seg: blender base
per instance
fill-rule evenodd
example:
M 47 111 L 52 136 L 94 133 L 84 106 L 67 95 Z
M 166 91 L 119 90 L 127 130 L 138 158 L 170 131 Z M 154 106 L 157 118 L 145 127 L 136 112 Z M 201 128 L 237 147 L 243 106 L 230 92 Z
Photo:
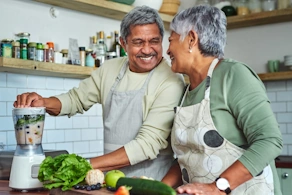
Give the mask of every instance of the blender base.
M 40 166 L 40 165 L 45 158 L 45 155 L 34 155 L 30 156 L 14 156 L 13 158 L 11 170 L 10 174 L 9 185 L 12 189 L 21 190 L 27 190 L 41 188 L 43 187 L 43 183 L 38 180 L 38 174 Z

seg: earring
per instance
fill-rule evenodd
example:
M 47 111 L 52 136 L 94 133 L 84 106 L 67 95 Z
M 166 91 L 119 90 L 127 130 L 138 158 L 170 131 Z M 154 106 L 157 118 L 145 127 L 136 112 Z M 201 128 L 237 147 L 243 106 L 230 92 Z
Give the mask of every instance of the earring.
M 189 52 L 190 53 L 192 53 L 192 49 L 190 47 Z

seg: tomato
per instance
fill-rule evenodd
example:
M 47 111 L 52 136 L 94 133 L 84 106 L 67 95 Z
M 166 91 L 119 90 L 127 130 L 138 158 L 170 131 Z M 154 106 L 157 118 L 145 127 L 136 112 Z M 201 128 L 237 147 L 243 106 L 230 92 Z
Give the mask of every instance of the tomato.
M 131 188 L 132 187 L 124 186 L 120 186 L 117 190 L 114 195 L 130 195 L 129 191 Z

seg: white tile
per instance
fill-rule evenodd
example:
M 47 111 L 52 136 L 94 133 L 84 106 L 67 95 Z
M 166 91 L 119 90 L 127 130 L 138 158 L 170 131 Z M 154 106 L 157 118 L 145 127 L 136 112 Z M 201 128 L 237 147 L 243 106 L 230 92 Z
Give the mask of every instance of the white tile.
M 280 123 L 279 125 L 281 133 L 284 134 L 288 133 L 287 132 L 287 127 L 286 123 Z
M 266 85 L 267 91 L 271 92 L 269 91 L 285 91 L 286 89 L 286 82 L 284 81 L 272 81 L 270 82 L 266 82 Z
M 57 143 L 56 146 L 56 150 L 66 150 L 69 154 L 70 152 L 70 154 L 74 152 L 73 147 L 73 143 L 71 142 L 67 143 Z
M 27 86 L 34 89 L 45 89 L 46 87 L 46 77 L 41 76 L 37 76 L 29 75 L 27 77 Z
M 288 80 L 287 83 L 287 90 L 292 90 L 292 80 Z
M 96 116 L 97 114 L 97 107 L 98 106 L 94 105 L 87 111 L 85 111 L 83 115 L 86 116 Z
M 280 123 L 291 123 L 292 121 L 292 113 L 277 113 L 276 117 L 277 115 L 277 121 Z
M 6 102 L 0 102 L 0 116 L 6 116 L 7 109 L 6 106 Z
M 37 93 L 43 97 L 49 97 L 57 95 L 61 94 L 60 93 L 59 91 L 55 90 L 40 89 L 39 89 L 35 91 L 37 92 Z
M 103 128 L 103 121 L 102 117 L 98 116 L 92 116 L 88 117 L 89 119 L 89 128 Z
M 73 122 L 73 128 L 88 128 L 89 125 L 88 124 L 89 120 L 88 117 L 83 117 L 85 116 L 81 117 L 83 116 L 77 117 L 79 116 L 74 116 L 73 118 L 72 116 Z
M 287 132 L 288 134 L 292 134 L 292 122 L 288 123 L 287 124 Z
M 42 146 L 44 150 L 56 150 L 56 144 L 54 143 L 42 143 Z
M 74 87 L 78 87 L 81 80 L 82 79 L 75 79 L 65 78 L 64 81 L 64 89 L 69 90 L 73 88 Z
M 292 112 L 292 102 L 287 102 L 287 110 L 288 112 Z
M 276 100 L 276 92 L 267 92 L 267 95 L 270 101 L 271 102 L 275 102 Z
M 56 117 L 52 116 L 47 116 L 46 114 L 45 118 L 45 122 L 44 129 L 46 130 L 50 130 L 50 129 L 52 130 L 56 128 Z
M 16 74 L 8 73 L 7 76 L 7 87 L 24 88 L 28 87 L 27 86 L 27 76 L 23 74 Z
M 80 129 L 78 130 L 65 130 L 65 142 L 74 141 L 81 141 L 82 139 L 81 135 L 81 131 Z
M 7 132 L 0 132 L 0 143 L 2 143 L 4 145 L 8 144 L 7 143 Z
M 78 154 L 81 153 L 88 153 L 89 151 L 89 142 L 87 141 L 82 141 L 78 142 L 74 142 L 73 145 L 73 150 L 74 148 L 73 152 Z
M 51 143 L 64 142 L 65 140 L 64 130 L 48 130 L 46 136 L 47 134 L 47 139 L 48 143 Z
M 14 130 L 14 125 L 12 117 L 0 117 L 0 125 L 1 123 L 0 127 L 0 131 L 3 131 Z
M 102 106 L 101 104 L 96 104 L 97 108 L 97 114 L 98 116 L 102 116 L 103 113 Z
M 281 112 L 285 112 L 287 111 L 286 102 L 275 102 L 273 103 L 272 101 L 271 106 L 271 107 L 274 113 Z
M 99 156 L 99 153 L 97 152 L 95 153 L 84 153 L 79 156 L 83 156 L 81 157 L 88 159 L 93 158 Z
M 59 116 L 61 117 L 56 117 L 56 128 L 59 129 L 72 129 L 73 125 L 72 118 L 74 117 L 69 118 L 66 116 Z
M 288 155 L 289 151 L 288 153 L 288 145 L 284 145 L 282 149 L 281 155 Z
M 97 138 L 97 129 L 82 129 L 81 134 L 81 140 L 96 140 Z
M 283 136 L 283 142 L 285 145 L 290 144 L 292 144 L 292 135 L 290 134 L 283 134 L 282 138 Z
M 15 102 L 6 102 L 6 108 L 7 108 L 6 112 L 7 110 L 6 114 L 7 116 L 11 116 L 12 118 L 12 111 L 14 108 L 13 103 Z
M 12 131 L 7 131 L 7 145 L 13 145 L 17 144 L 15 135 L 15 131 L 14 130 Z
M 277 96 L 277 101 L 292 101 L 292 91 L 286 91 L 282 92 L 277 92 L 276 98 Z
M 3 72 L 0 72 L 0 87 L 6 87 L 6 76 L 7 74 Z
M 103 142 L 104 136 L 104 129 L 102 128 L 98 128 L 97 131 L 97 138 L 98 140 L 102 140 Z
M 90 152 L 103 152 L 104 150 L 104 146 L 103 141 L 90 141 Z
M 63 78 L 51 77 L 47 77 L 46 82 L 46 88 L 49 89 L 59 89 L 64 90 L 64 80 Z
M 29 92 L 36 92 L 36 89 L 30 88 L 27 88 L 23 89 L 17 89 L 17 95 L 18 95 Z
M 16 88 L 0 88 L 0 101 L 11 101 L 11 100 L 15 101 L 16 99 L 17 93 L 15 92 L 17 92 Z

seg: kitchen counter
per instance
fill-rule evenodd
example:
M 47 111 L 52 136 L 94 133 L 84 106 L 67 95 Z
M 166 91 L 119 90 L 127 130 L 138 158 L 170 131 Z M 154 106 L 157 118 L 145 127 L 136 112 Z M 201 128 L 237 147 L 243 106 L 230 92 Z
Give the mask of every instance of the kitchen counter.
M 64 192 L 60 189 L 59 188 L 50 190 L 45 190 L 45 189 L 38 191 L 23 192 L 12 190 L 9 186 L 9 181 L 7 180 L 0 180 L 0 194 L 3 195 L 113 195 L 114 193 L 109 191 L 104 188 L 103 188 L 99 190 L 90 191 L 82 190 L 77 190 L 71 189 L 73 190 L 64 191 Z

